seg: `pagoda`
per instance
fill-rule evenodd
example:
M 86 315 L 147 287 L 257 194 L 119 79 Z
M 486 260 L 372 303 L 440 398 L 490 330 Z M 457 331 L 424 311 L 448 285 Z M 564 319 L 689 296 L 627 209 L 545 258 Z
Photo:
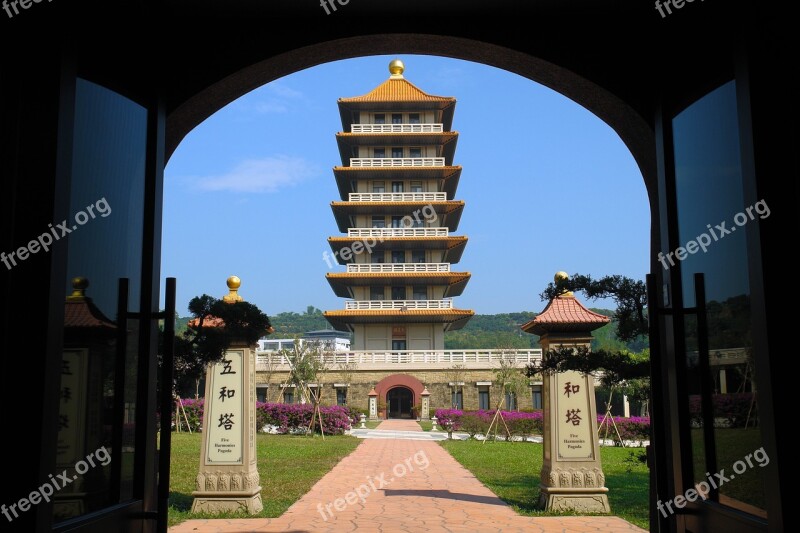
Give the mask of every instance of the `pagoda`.
M 459 263 L 468 237 L 455 235 L 465 202 L 454 199 L 462 168 L 453 164 L 458 135 L 452 128 L 456 98 L 430 95 L 405 79 L 403 62 L 395 60 L 389 64 L 390 78 L 363 96 L 338 99 L 338 105 L 343 129 L 336 136 L 342 163 L 333 170 L 341 199 L 330 203 L 338 228 L 345 235 L 328 238 L 335 260 L 346 267 L 346 272 L 327 273 L 327 279 L 336 295 L 348 299 L 343 310 L 326 311 L 325 316 L 334 328 L 353 332 L 352 350 L 443 350 L 445 331 L 462 328 L 474 314 L 473 310 L 456 309 L 452 298 L 461 294 L 470 278 L 470 273 L 452 271 L 451 264 Z

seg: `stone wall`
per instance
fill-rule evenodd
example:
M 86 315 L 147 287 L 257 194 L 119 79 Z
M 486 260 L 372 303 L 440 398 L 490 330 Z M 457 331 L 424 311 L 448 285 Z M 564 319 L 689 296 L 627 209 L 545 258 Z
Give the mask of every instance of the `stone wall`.
M 347 404 L 354 407 L 361 408 L 366 412 L 368 405 L 368 392 L 384 378 L 398 374 L 410 375 L 421 381 L 427 388 L 430 393 L 430 404 L 432 409 L 451 408 L 453 387 L 448 384 L 452 379 L 452 370 L 416 370 L 407 372 L 366 370 L 353 372 L 349 382 L 347 397 Z M 477 382 L 494 382 L 495 376 L 492 370 L 464 370 L 461 379 L 464 383 L 462 389 L 464 410 L 478 410 L 479 404 Z M 340 373 L 333 371 L 325 374 L 321 380 L 324 388 L 322 395 L 323 403 L 332 404 L 336 402 L 336 393 L 332 384 L 346 382 Z M 491 408 L 496 407 L 498 401 L 502 400 L 501 408 L 506 409 L 505 400 L 499 387 L 493 384 L 489 389 L 489 403 Z M 529 409 L 533 408 L 532 388 L 528 386 L 525 394 L 520 395 L 517 402 L 519 409 Z M 279 386 L 289 377 L 287 372 L 276 372 L 271 377 L 270 388 Z M 258 385 L 266 383 L 266 374 L 258 371 L 256 380 Z M 277 396 L 282 402 L 283 394 L 278 395 L 272 390 L 269 396 L 274 400 Z M 539 380 L 527 380 L 535 383 L 540 386 Z M 414 403 L 419 404 L 419 398 L 414 398 Z M 378 398 L 384 402 L 386 398 Z

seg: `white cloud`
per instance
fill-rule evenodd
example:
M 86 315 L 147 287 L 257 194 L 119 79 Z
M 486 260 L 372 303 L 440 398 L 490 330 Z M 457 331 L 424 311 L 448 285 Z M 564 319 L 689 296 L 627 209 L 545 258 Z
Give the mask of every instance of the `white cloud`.
M 276 156 L 264 158 L 244 160 L 227 173 L 213 176 L 202 177 L 194 181 L 199 189 L 207 191 L 224 191 L 246 193 L 271 193 L 283 188 L 291 187 L 314 176 L 318 172 L 309 162 L 299 157 L 283 156 Z
M 272 82 L 261 89 L 260 94 L 265 95 L 264 99 L 244 108 L 247 112 L 248 107 L 257 113 L 263 114 L 274 113 L 284 113 L 288 112 L 295 102 L 304 100 L 304 94 L 299 91 L 278 82 Z
M 266 86 L 275 94 L 279 96 L 284 98 L 297 99 L 303 97 L 303 93 L 282 84 L 278 82 L 274 82 Z
M 275 100 L 267 100 L 269 101 L 259 102 L 255 104 L 255 111 L 259 113 L 285 113 L 288 111 L 288 107 L 286 105 Z

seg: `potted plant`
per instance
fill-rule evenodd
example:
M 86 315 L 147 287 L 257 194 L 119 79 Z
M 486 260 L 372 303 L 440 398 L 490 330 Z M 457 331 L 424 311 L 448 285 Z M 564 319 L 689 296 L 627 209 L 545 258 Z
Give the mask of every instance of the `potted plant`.
M 413 406 L 412 406 L 411 410 L 412 414 L 412 418 L 415 418 L 418 422 L 420 419 L 421 406 L 418 404 Z
M 387 417 L 387 405 L 385 401 L 385 400 L 379 398 L 377 402 L 378 417 L 382 419 L 386 419 Z

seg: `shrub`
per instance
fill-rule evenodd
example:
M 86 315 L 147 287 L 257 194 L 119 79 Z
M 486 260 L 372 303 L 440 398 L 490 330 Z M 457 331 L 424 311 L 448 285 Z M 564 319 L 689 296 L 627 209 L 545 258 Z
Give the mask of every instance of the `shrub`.
M 485 434 L 488 428 L 488 423 L 480 417 L 473 413 L 464 413 L 460 419 L 460 425 L 462 430 L 468 433 L 470 438 L 474 438 L 476 434 Z
M 358 424 L 360 421 L 360 415 L 363 414 L 368 417 L 368 412 L 364 408 L 353 406 L 343 406 L 350 420 L 352 425 Z
M 623 441 L 644 441 L 650 439 L 650 421 L 649 417 L 632 417 L 628 418 L 622 417 L 612 417 Z M 622 445 L 612 425 L 608 431 L 608 438 L 612 439 L 616 445 Z M 599 432 L 601 437 L 606 439 L 606 430 L 604 426 Z M 599 414 L 597 418 L 599 429 L 604 416 Z
M 470 433 L 471 437 L 479 433 L 486 434 L 495 415 L 495 410 L 482 410 L 466 412 L 452 409 L 437 409 L 435 414 L 442 428 L 450 433 L 461 430 Z M 512 436 L 521 436 L 525 437 L 536 434 L 541 434 L 543 429 L 542 410 L 536 410 L 531 412 L 513 411 L 501 411 L 503 418 L 508 426 Z M 502 421 L 495 421 L 500 426 L 496 429 L 497 434 L 504 434 L 508 438 Z M 472 418 L 479 420 L 480 424 Z M 496 431 L 493 426 L 492 431 Z
M 437 409 L 435 414 L 437 421 L 441 428 L 447 432 L 449 437 L 452 438 L 452 432 L 460 429 L 460 419 L 462 415 L 462 411 L 453 409 Z
M 712 407 L 715 419 L 715 425 L 727 427 L 744 427 L 751 404 L 752 404 L 753 396 L 751 392 L 743 392 L 745 393 L 712 394 Z M 692 394 L 689 398 L 689 409 L 691 421 L 697 426 L 702 426 L 701 396 Z M 757 412 L 754 408 L 752 415 Z
M 178 415 L 179 415 L 183 430 L 185 430 L 186 421 L 184 418 L 184 411 L 189 422 L 190 427 L 193 432 L 197 432 L 201 431 L 204 409 L 204 399 L 202 398 L 197 400 L 191 399 L 182 399 L 183 408 L 183 412 L 179 410 Z
M 265 403 L 257 402 L 256 406 L 258 426 L 259 430 L 266 425 L 276 426 L 278 433 L 303 433 L 307 431 L 312 419 L 314 409 L 312 404 L 297 404 Z M 353 421 L 349 409 L 343 406 L 335 405 L 320 407 L 320 411 L 322 415 L 322 426 L 325 434 L 343 434 L 345 430 L 351 429 Z M 319 422 L 315 421 L 312 432 L 320 432 Z

